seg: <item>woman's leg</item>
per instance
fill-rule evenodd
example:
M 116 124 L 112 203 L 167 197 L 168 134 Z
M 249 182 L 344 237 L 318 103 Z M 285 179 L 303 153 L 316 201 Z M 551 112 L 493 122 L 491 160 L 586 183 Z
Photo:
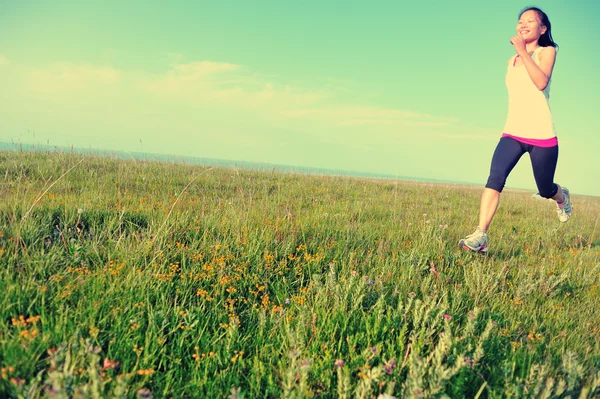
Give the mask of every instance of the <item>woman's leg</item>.
M 489 188 L 485 187 L 481 199 L 479 217 L 479 222 L 478 227 L 480 231 L 486 232 L 491 222 L 499 204 L 500 192 L 494 189 Z
M 533 146 L 530 152 L 530 156 L 535 180 L 541 197 L 554 199 L 557 204 L 557 211 L 559 219 L 562 223 L 568 221 L 572 213 L 572 206 L 568 189 L 560 186 L 554 182 L 554 177 L 558 159 L 558 146 L 550 147 L 539 147 Z
M 481 198 L 478 228 L 471 234 L 459 241 L 459 247 L 476 252 L 487 252 L 488 248 L 487 236 L 486 232 L 498 207 L 500 194 L 503 189 L 508 176 L 518 161 L 525 151 L 524 145 L 511 138 L 505 137 L 500 139 L 492 158 L 490 173 L 487 183 Z
M 532 146 L 529 152 L 534 176 L 540 196 L 544 198 L 552 198 L 562 203 L 563 198 L 562 191 L 558 185 L 554 183 L 554 177 L 556 169 L 558 157 L 558 146 L 550 147 L 542 147 Z
M 503 190 L 507 179 L 510 173 L 516 165 L 521 157 L 525 152 L 525 148 L 523 144 L 509 137 L 503 137 L 498 144 L 493 155 L 491 164 L 489 177 L 481 198 L 479 220 L 479 229 L 486 232 L 498 208 L 500 194 Z

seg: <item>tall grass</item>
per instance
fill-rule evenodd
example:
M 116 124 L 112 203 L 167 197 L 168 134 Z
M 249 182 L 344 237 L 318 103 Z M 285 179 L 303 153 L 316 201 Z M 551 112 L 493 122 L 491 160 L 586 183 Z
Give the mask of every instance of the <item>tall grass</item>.
M 528 193 L 506 190 L 490 232 L 490 253 L 487 257 L 463 252 L 456 242 L 476 226 L 480 189 L 462 186 L 223 169 L 176 164 L 140 162 L 53 153 L 0 152 L 0 397 L 184 397 L 237 398 L 314 397 L 367 398 L 468 397 L 491 398 L 563 397 L 582 398 L 600 396 L 600 310 L 597 305 L 600 288 L 600 198 L 573 195 L 574 215 L 568 223 L 560 225 L 551 202 L 533 200 Z

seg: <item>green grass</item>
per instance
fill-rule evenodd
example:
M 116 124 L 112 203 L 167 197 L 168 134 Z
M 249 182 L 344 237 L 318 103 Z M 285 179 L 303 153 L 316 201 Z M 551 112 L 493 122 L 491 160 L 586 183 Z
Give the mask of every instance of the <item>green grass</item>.
M 270 398 L 281 397 L 360 398 L 463 397 L 502 398 L 600 396 L 600 310 L 597 305 L 600 288 L 600 198 L 572 195 L 574 215 L 568 223 L 560 225 L 551 202 L 533 200 L 530 193 L 506 190 L 490 232 L 490 254 L 485 256 L 463 252 L 455 244 L 475 227 L 481 188 L 462 186 L 264 172 L 118 160 L 53 153 L 0 152 L 0 397 L 150 397 Z

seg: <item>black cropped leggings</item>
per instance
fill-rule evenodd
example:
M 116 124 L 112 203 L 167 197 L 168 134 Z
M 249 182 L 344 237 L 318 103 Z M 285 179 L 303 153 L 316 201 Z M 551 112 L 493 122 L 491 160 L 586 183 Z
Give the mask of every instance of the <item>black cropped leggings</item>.
M 546 198 L 551 198 L 555 196 L 558 190 L 558 186 L 553 181 L 558 159 L 558 145 L 551 147 L 541 147 L 528 144 L 522 143 L 510 137 L 502 137 L 499 142 L 496 148 L 492 159 L 489 178 L 485 187 L 493 189 L 499 192 L 503 191 L 507 177 L 525 152 L 529 153 L 536 183 L 540 196 Z

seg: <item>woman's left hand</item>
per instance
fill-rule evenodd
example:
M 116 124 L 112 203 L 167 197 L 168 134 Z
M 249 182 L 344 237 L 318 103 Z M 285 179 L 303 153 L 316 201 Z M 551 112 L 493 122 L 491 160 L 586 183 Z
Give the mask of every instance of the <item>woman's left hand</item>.
M 522 55 L 526 53 L 527 53 L 525 40 L 519 35 L 515 35 L 515 36 L 511 38 L 510 42 L 514 47 L 517 53 L 517 54 Z

